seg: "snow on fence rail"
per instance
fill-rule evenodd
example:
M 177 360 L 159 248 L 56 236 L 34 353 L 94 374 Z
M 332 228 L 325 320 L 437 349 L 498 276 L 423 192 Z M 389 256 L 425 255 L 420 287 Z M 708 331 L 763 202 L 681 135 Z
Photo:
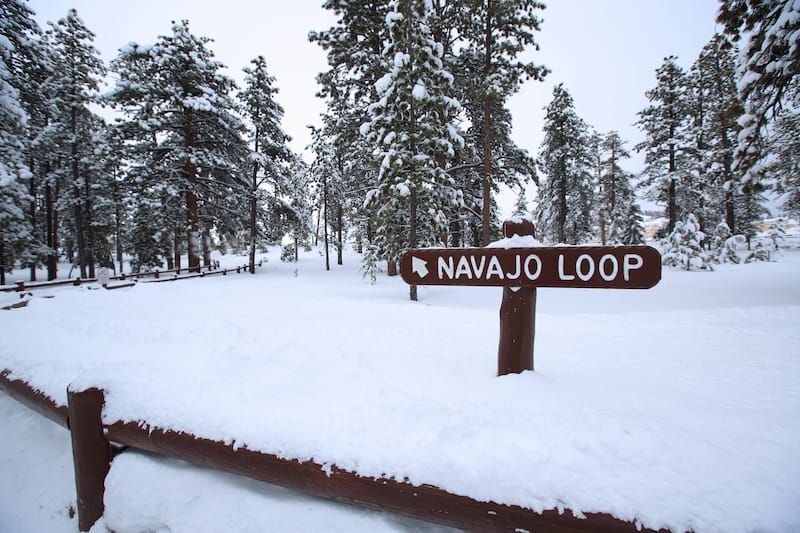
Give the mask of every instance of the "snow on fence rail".
M 101 389 L 74 390 L 67 388 L 68 406 L 60 405 L 22 380 L 8 378 L 12 372 L 7 369 L 0 372 L 0 389 L 31 409 L 71 430 L 80 531 L 88 531 L 104 512 L 103 498 L 105 477 L 120 446 L 180 459 L 202 466 L 221 470 L 333 500 L 396 513 L 431 522 L 472 531 L 576 532 L 580 531 L 613 532 L 653 531 L 604 513 L 585 513 L 578 518 L 568 509 L 539 511 L 493 502 L 483 502 L 429 485 L 416 486 L 410 483 L 393 479 L 364 477 L 336 466 L 284 458 L 180 432 L 153 427 L 145 421 L 102 423 L 104 395 Z
M 205 267 L 199 271 L 193 272 L 188 268 L 159 271 L 142 272 L 109 277 L 109 280 L 118 281 L 132 280 L 137 282 L 139 278 L 154 277 L 150 282 L 174 281 L 221 274 L 248 272 L 248 264 L 235 267 L 215 270 L 212 266 Z M 14 291 L 21 292 L 28 290 L 69 285 L 79 286 L 86 283 L 97 283 L 99 279 L 95 278 L 72 278 L 64 280 L 57 280 L 42 282 L 27 282 L 21 281 L 9 286 L 0 286 L 0 292 L 10 292 Z M 130 286 L 134 284 L 130 283 L 124 285 L 108 286 L 109 289 L 120 288 L 124 286 Z M 188 274 L 181 276 L 181 272 L 187 272 Z M 256 266 L 262 266 L 261 260 Z M 162 277 L 171 274 L 173 276 Z

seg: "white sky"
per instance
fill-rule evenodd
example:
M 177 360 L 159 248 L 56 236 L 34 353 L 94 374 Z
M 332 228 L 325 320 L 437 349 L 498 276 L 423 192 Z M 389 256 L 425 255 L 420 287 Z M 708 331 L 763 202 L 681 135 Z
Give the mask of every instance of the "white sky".
M 634 126 L 638 112 L 648 104 L 643 92 L 655 85 L 655 71 L 666 55 L 675 54 L 687 70 L 716 29 L 714 22 L 719 0 L 551 0 L 542 14 L 544 21 L 539 37 L 541 50 L 532 54 L 534 61 L 547 65 L 552 72 L 544 83 L 528 82 L 510 103 L 514 119 L 514 138 L 519 145 L 536 155 L 542 136 L 543 107 L 551 100 L 553 85 L 563 82 L 574 98 L 578 114 L 600 132 L 618 130 L 631 147 L 643 137 Z M 284 130 L 293 137 L 292 148 L 299 153 L 310 141 L 306 126 L 318 123 L 319 114 L 324 111 L 323 102 L 316 98 L 315 74 L 327 68 L 325 55 L 317 45 L 307 42 L 308 31 L 329 28 L 335 21 L 333 15 L 320 7 L 322 0 L 270 0 L 259 2 L 232 0 L 211 3 L 200 0 L 138 0 L 134 2 L 99 0 L 31 0 L 28 5 L 34 10 L 41 25 L 64 16 L 69 8 L 75 7 L 89 29 L 96 34 L 95 44 L 106 61 L 114 57 L 120 47 L 131 41 L 146 44 L 154 42 L 158 35 L 170 34 L 171 20 L 189 19 L 192 33 L 213 38 L 212 48 L 218 59 L 228 66 L 228 75 L 241 82 L 241 71 L 256 55 L 264 55 L 279 90 L 278 100 L 285 109 Z M 635 156 L 628 164 L 628 170 L 640 171 L 642 157 Z

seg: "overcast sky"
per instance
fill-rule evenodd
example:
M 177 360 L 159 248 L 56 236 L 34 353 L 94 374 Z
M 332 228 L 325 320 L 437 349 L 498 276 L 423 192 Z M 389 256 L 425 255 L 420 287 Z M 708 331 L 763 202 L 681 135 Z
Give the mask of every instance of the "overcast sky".
M 544 83 L 529 81 L 510 103 L 514 122 L 514 138 L 519 145 L 536 155 L 542 136 L 543 107 L 551 100 L 553 86 L 562 81 L 573 96 L 578 114 L 600 132 L 618 130 L 631 147 L 643 137 L 633 125 L 637 119 L 636 113 L 648 105 L 644 92 L 655 85 L 655 71 L 666 55 L 678 55 L 680 64 L 687 70 L 717 29 L 715 22 L 718 0 L 550 0 L 542 14 L 544 21 L 538 37 L 542 50 L 530 54 L 534 61 L 545 64 L 552 72 Z M 255 56 L 263 55 L 280 91 L 277 98 L 285 110 L 284 129 L 294 138 L 293 149 L 301 152 L 309 142 L 306 124 L 317 124 L 324 104 L 316 98 L 316 74 L 327 67 L 324 52 L 306 39 L 309 31 L 329 28 L 335 21 L 333 15 L 320 7 L 322 0 L 280 0 L 207 2 L 202 0 L 139 0 L 132 2 L 113 0 L 31 0 L 29 4 L 41 25 L 64 16 L 69 8 L 75 7 L 88 28 L 96 34 L 95 44 L 106 61 L 114 57 L 120 47 L 131 41 L 149 45 L 160 35 L 170 34 L 171 20 L 189 19 L 192 33 L 214 39 L 211 47 L 232 78 L 242 81 L 241 69 Z M 641 170 L 641 157 L 635 156 L 626 167 L 633 172 Z

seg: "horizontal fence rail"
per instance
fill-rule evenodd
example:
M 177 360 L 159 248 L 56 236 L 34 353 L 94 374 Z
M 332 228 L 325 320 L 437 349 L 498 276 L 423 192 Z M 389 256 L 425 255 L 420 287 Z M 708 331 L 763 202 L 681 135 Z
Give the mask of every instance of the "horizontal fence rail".
M 155 279 L 146 282 L 157 282 L 172 281 L 205 277 L 215 275 L 226 275 L 230 273 L 240 273 L 249 271 L 249 264 L 222 269 L 209 266 L 203 267 L 198 271 L 187 268 L 158 271 L 160 270 L 117 275 L 108 277 L 110 281 L 130 281 L 135 282 L 141 279 L 151 277 Z M 19 281 L 12 285 L 0 286 L 0 292 L 20 292 L 38 289 L 72 285 L 77 286 L 90 283 L 98 283 L 98 278 L 73 278 L 41 282 L 29 282 Z M 112 289 L 134 286 L 134 282 L 121 285 L 110 285 L 105 288 Z M 255 267 L 261 267 L 264 261 L 259 261 Z
M 69 429 L 67 406 L 59 404 L 53 399 L 33 387 L 23 380 L 10 378 L 11 370 L 5 369 L 0 372 L 0 389 L 8 395 L 27 407 L 53 421 L 65 428 Z
M 76 421 L 71 430 L 78 502 L 79 529 L 87 532 L 103 513 L 103 483 L 117 445 L 160 455 L 181 459 L 194 464 L 240 475 L 325 498 L 395 513 L 443 525 L 481 532 L 531 532 L 563 533 L 585 531 L 602 532 L 654 532 L 605 513 L 585 513 L 583 518 L 576 518 L 569 509 L 544 511 L 540 513 L 518 506 L 479 501 L 469 497 L 451 493 L 431 485 L 417 485 L 393 479 L 364 477 L 336 466 L 324 466 L 312 461 L 303 462 L 247 449 L 181 432 L 151 426 L 144 421 L 102 424 L 103 391 L 95 388 L 80 391 L 68 390 L 68 407 L 60 405 L 23 381 L 9 379 L 10 371 L 5 369 L 0 375 L 0 389 L 27 406 L 68 428 L 70 419 Z

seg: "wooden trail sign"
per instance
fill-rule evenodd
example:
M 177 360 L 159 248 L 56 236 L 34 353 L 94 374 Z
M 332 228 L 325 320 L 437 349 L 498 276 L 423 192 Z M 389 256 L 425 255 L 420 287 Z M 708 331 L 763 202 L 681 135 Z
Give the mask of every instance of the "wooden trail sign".
M 451 285 L 474 286 L 608 288 L 646 289 L 655 285 L 660 279 L 660 254 L 654 248 L 646 246 L 628 246 L 608 247 L 590 246 L 580 247 L 557 247 L 511 248 L 480 248 L 420 249 L 408 251 L 401 259 L 401 275 L 406 283 L 420 285 Z
M 648 246 L 553 246 L 522 248 L 467 248 L 413 249 L 406 252 L 400 259 L 401 277 L 410 285 L 503 286 L 503 297 L 500 313 L 500 337 L 498 357 L 498 375 L 533 370 L 533 343 L 535 328 L 536 287 L 579 288 L 646 289 L 655 286 L 661 279 L 661 256 L 657 250 Z M 534 226 L 529 220 L 504 222 L 503 231 L 505 237 L 534 235 Z

